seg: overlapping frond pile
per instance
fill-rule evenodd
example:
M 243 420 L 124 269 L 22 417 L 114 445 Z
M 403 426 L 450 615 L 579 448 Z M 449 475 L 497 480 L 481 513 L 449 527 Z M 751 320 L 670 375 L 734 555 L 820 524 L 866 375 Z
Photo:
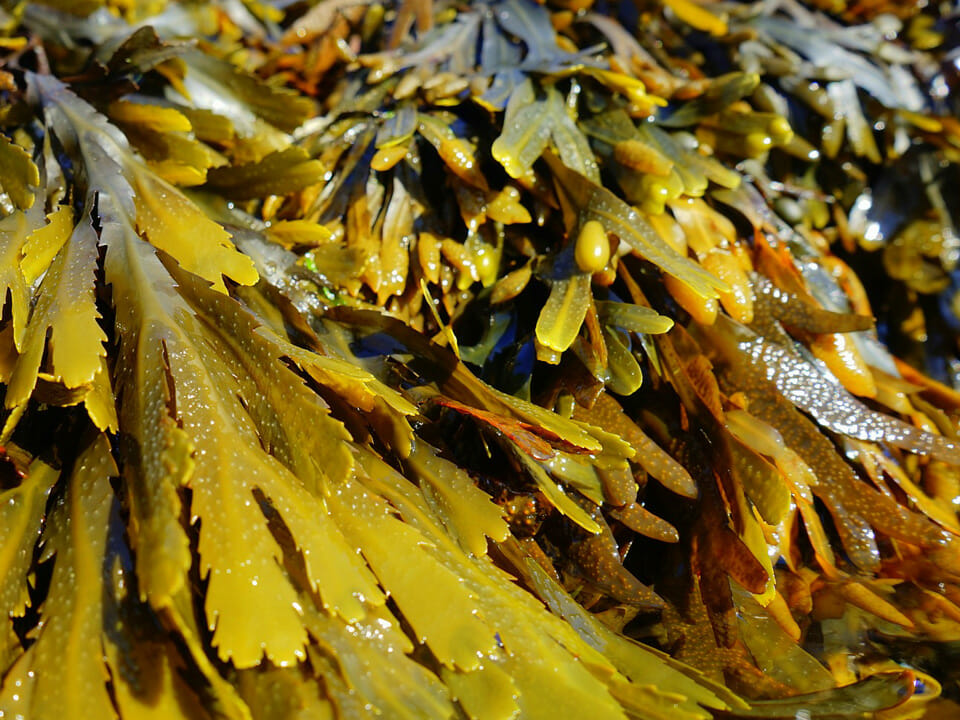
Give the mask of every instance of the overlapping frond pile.
M 0 369 L 4 463 L 0 471 L 0 716 L 31 718 L 625 718 L 946 717 L 960 708 L 950 649 L 960 638 L 960 379 L 957 201 L 947 190 L 960 159 L 954 66 L 957 19 L 921 3 L 830 2 L 448 2 L 188 3 L 47 0 L 0 9 Z

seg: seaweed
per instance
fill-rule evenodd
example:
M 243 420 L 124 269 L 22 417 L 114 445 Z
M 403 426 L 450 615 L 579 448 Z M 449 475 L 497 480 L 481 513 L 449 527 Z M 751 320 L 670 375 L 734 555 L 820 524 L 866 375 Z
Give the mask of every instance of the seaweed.
M 127 718 L 619 718 L 944 717 L 958 701 L 949 654 L 959 637 L 960 360 L 955 181 L 960 135 L 955 97 L 955 18 L 943 7 L 920 3 L 499 0 L 305 3 L 48 0 L 0 10 L 0 420 L 0 716 Z

